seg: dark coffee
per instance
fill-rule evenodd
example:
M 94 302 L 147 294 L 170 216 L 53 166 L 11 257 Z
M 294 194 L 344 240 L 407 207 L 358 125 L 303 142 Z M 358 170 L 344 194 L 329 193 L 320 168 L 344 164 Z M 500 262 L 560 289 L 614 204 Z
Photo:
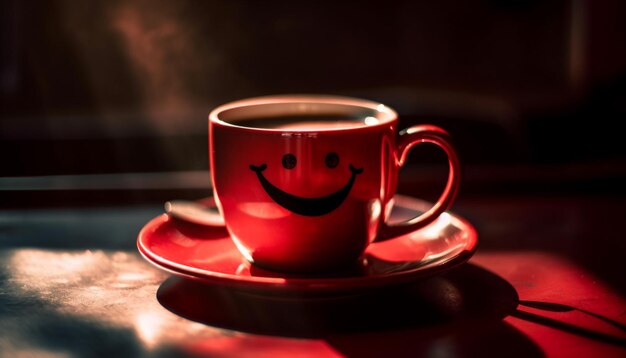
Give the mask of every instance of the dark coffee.
M 345 115 L 299 115 L 295 116 L 285 116 L 263 117 L 248 118 L 229 121 L 231 123 L 239 126 L 255 128 L 270 129 L 306 130 L 341 129 L 352 128 L 356 128 L 365 126 L 378 124 L 379 120 L 374 117 L 366 116 L 352 118 Z

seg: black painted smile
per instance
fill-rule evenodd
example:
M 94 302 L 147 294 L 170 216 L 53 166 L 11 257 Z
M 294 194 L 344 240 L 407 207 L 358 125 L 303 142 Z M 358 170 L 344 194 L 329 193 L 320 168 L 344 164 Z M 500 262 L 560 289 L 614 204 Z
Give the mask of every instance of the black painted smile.
M 329 195 L 316 198 L 304 198 L 287 193 L 275 186 L 266 179 L 262 173 L 267 167 L 266 163 L 259 166 L 250 165 L 250 169 L 256 173 L 261 184 L 268 195 L 278 204 L 284 208 L 297 214 L 308 216 L 320 216 L 331 212 L 341 205 L 348 195 L 355 181 L 357 175 L 363 173 L 363 168 L 354 168 L 350 163 L 349 167 L 352 173 L 351 177 L 344 187 L 337 191 Z

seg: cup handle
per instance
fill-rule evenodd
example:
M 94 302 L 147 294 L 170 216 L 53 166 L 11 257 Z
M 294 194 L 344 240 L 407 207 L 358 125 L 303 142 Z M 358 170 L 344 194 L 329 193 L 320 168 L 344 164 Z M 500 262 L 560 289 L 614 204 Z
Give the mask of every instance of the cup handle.
M 460 182 L 460 165 L 457 153 L 451 143 L 449 134 L 442 128 L 432 125 L 418 125 L 406 129 L 400 132 L 397 147 L 395 153 L 395 164 L 398 168 L 403 166 L 407 155 L 409 151 L 414 145 L 422 143 L 432 143 L 438 146 L 444 150 L 448 159 L 449 169 L 447 182 L 444 190 L 435 204 L 427 211 L 416 217 L 404 222 L 391 224 L 384 222 L 382 224 L 375 242 L 383 241 L 397 237 L 419 229 L 433 222 L 446 210 L 452 205 L 458 191 Z

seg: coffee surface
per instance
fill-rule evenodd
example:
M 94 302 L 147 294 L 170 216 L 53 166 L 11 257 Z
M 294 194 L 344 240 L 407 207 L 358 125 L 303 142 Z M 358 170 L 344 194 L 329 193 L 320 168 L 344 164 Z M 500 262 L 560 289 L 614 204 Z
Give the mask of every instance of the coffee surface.
M 356 128 L 375 124 L 379 121 L 372 117 L 365 117 L 353 118 L 343 115 L 316 115 L 314 116 L 304 115 L 298 116 L 263 117 L 253 118 L 249 118 L 230 121 L 230 123 L 240 126 L 246 127 L 268 129 L 305 130 L 318 130 L 331 129 Z

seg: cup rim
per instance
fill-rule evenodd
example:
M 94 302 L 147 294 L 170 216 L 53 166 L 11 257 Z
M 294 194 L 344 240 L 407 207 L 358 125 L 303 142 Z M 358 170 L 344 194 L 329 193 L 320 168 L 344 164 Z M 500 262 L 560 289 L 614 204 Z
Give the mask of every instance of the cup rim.
M 282 133 L 287 132 L 299 132 L 303 133 L 312 132 L 321 132 L 352 131 L 361 129 L 376 128 L 388 125 L 397 121 L 398 115 L 396 111 L 390 107 L 379 102 L 354 97 L 334 95 L 316 94 L 282 94 L 280 95 L 274 95 L 254 97 L 238 100 L 222 104 L 210 111 L 209 116 L 209 121 L 223 126 L 253 131 L 272 132 Z M 314 129 L 298 128 L 287 129 L 275 128 L 265 128 L 245 126 L 241 126 L 227 121 L 220 118 L 219 115 L 227 111 L 238 108 L 276 104 L 294 104 L 292 103 L 334 105 L 350 107 L 358 107 L 369 110 L 381 115 L 377 123 L 354 127 L 318 128 Z

